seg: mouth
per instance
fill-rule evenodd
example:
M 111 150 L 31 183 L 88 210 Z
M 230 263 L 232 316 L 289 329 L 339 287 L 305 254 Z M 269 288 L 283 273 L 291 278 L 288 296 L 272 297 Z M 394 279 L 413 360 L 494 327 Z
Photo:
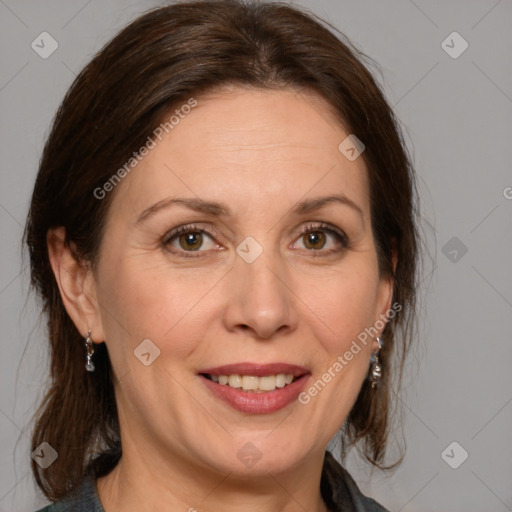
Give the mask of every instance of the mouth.
M 212 393 L 219 398 L 241 412 L 256 414 L 270 413 L 278 410 L 293 402 L 303 388 L 308 378 L 311 374 L 308 369 L 300 366 L 283 363 L 262 364 L 246 363 L 240 363 L 201 370 L 198 374 Z
M 204 377 L 215 383 L 248 392 L 261 393 L 283 388 L 291 384 L 295 381 L 300 378 L 300 376 L 296 377 L 292 374 L 279 373 L 275 375 L 268 375 L 259 377 L 252 375 L 242 375 L 236 374 L 224 375 L 200 374 Z

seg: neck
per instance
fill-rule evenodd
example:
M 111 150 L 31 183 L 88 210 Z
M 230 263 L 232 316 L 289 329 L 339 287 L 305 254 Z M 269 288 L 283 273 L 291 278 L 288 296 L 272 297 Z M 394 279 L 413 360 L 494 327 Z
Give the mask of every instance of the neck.
M 159 510 L 181 510 L 190 512 L 223 510 L 223 512 L 234 512 L 242 509 L 246 512 L 296 512 L 300 511 L 329 512 L 320 494 L 320 482 L 324 453 L 318 454 L 313 458 L 306 460 L 299 466 L 285 473 L 273 474 L 266 472 L 239 476 L 232 473 L 223 474 L 199 467 L 192 467 L 190 461 L 183 461 L 173 457 L 172 464 L 160 457 L 150 457 L 147 451 L 137 451 L 136 444 L 131 443 L 132 450 L 125 450 L 118 464 L 111 473 L 97 480 L 97 490 L 105 512 L 112 512 L 117 510 L 141 512 Z

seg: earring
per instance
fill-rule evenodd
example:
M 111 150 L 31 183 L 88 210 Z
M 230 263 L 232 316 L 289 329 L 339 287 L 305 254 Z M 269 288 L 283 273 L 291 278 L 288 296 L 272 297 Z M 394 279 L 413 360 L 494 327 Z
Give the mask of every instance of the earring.
M 94 346 L 90 337 L 91 331 L 89 330 L 85 339 L 86 355 L 86 360 L 85 369 L 89 372 L 94 372 L 95 370 L 95 366 L 93 362 L 92 361 L 92 356 L 94 353 Z
M 377 338 L 379 348 L 376 352 L 371 354 L 370 360 L 371 364 L 369 374 L 369 379 L 371 383 L 371 387 L 374 388 L 377 386 L 382 376 L 382 367 L 379 362 L 378 357 L 379 352 L 383 345 L 382 339 Z

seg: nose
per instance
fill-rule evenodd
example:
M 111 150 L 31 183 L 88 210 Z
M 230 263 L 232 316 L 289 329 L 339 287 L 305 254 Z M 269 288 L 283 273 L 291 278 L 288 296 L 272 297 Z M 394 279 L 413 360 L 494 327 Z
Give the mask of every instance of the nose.
M 238 330 L 245 333 L 249 332 L 256 339 L 272 339 L 276 333 L 283 334 L 295 330 L 297 325 L 297 313 L 295 305 L 295 298 L 289 284 L 285 265 L 277 257 L 272 258 L 265 250 L 262 255 L 250 264 L 242 258 L 237 256 L 234 266 L 229 274 L 227 306 L 224 319 L 227 329 L 232 332 Z

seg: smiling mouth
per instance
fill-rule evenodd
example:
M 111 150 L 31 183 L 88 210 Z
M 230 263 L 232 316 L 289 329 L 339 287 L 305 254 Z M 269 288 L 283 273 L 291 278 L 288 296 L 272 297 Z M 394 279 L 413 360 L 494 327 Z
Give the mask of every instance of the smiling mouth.
M 258 362 L 240 362 L 236 363 L 200 369 L 197 374 L 211 394 L 227 404 L 237 411 L 246 414 L 272 414 L 294 403 L 300 393 L 306 385 L 311 375 L 311 371 L 307 367 L 283 362 L 262 363 Z
M 213 375 L 205 373 L 200 376 L 202 376 L 218 384 L 248 392 L 262 393 L 284 388 L 301 377 L 290 374 L 278 373 L 280 374 L 261 376 L 232 374 L 230 375 Z

